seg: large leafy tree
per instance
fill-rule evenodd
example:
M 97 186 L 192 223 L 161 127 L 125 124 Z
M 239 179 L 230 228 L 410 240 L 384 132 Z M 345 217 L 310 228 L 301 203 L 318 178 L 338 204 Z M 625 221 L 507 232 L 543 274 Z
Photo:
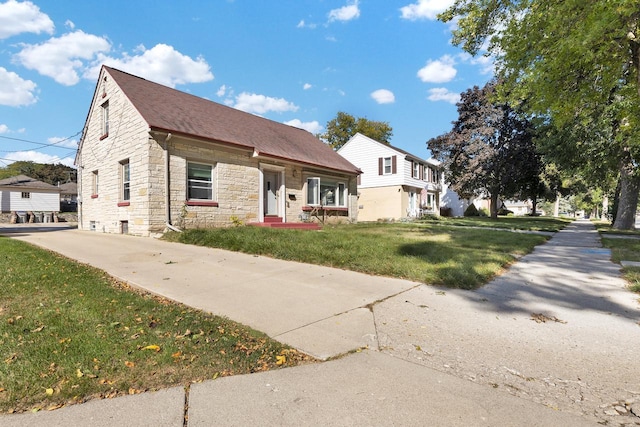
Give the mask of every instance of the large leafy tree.
M 457 106 L 459 117 L 453 124 L 453 129 L 449 132 L 428 141 L 427 146 L 434 156 L 442 162 L 452 189 L 464 196 L 489 194 L 491 200 L 490 207 L 491 218 L 497 218 L 499 197 L 511 197 L 522 194 L 535 197 L 541 192 L 540 175 L 542 164 L 535 150 L 531 122 L 507 104 L 493 102 L 492 97 L 496 83 L 490 82 L 483 88 L 474 87 L 461 94 L 461 99 Z
M 330 146 L 336 150 L 343 146 L 355 133 L 360 133 L 373 139 L 379 142 L 389 144 L 393 134 L 391 126 L 386 122 L 372 121 L 365 118 L 357 118 L 345 112 L 338 112 L 336 117 L 327 123 L 325 133 L 321 134 L 320 138 L 327 142 Z
M 561 130 L 577 125 L 586 130 L 584 135 L 606 127 L 612 131 L 604 151 L 611 154 L 606 163 L 614 162 L 620 181 L 619 208 L 614 227 L 625 230 L 633 227 L 640 186 L 639 172 L 636 165 L 640 159 L 639 129 L 640 113 L 640 38 L 639 31 L 640 9 L 636 0 L 596 1 L 574 0 L 456 0 L 453 6 L 441 15 L 440 19 L 446 22 L 457 18 L 457 28 L 454 32 L 453 42 L 472 54 L 477 54 L 483 46 L 488 46 L 488 52 L 496 57 L 497 73 L 503 83 L 505 97 L 513 103 L 519 102 L 532 113 L 549 117 L 551 122 Z M 600 138 L 577 138 L 569 131 L 571 138 L 563 141 L 568 151 L 579 149 L 580 144 L 596 147 L 586 151 L 602 151 L 604 141 Z M 595 162 L 582 163 L 591 168 Z M 562 160 L 562 156 L 556 161 L 563 167 Z M 608 114 L 601 114 L 605 106 Z
M 38 180 L 54 185 L 61 183 L 65 183 L 69 181 L 76 181 L 76 170 L 68 166 L 60 164 L 43 164 L 30 161 L 17 161 L 5 167 L 0 169 L 0 179 L 8 178 L 14 176 L 21 175 L 25 175 Z

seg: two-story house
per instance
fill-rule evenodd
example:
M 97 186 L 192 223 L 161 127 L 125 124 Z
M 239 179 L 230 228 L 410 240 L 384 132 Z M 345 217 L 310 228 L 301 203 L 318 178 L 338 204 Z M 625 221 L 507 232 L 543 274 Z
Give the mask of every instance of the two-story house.
M 415 218 L 427 213 L 439 215 L 441 183 L 440 164 L 434 160 L 426 160 L 393 146 L 379 142 L 358 132 L 336 152 L 363 171 L 358 178 L 358 221 L 374 221 L 382 219 L 390 219 Z

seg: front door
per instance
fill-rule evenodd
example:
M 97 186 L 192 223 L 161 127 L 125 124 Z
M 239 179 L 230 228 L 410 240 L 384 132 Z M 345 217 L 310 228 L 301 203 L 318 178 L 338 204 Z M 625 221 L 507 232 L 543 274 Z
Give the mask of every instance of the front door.
M 278 182 L 278 172 L 264 171 L 264 208 L 265 216 L 274 215 L 278 216 L 277 200 Z

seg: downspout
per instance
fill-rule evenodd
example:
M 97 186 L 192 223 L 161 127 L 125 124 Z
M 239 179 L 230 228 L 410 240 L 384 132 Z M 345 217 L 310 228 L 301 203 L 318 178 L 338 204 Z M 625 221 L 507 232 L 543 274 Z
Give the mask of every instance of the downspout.
M 169 148 L 168 144 L 172 137 L 172 133 L 168 133 L 164 141 L 165 161 L 164 175 L 165 175 L 165 226 L 171 230 L 180 232 L 182 231 L 171 224 L 171 209 L 170 186 L 170 161 Z

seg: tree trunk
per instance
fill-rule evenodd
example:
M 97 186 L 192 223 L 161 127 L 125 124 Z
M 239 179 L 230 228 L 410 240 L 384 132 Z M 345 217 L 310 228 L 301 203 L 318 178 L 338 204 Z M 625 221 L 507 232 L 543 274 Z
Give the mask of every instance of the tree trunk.
M 532 199 L 532 209 L 531 216 L 534 216 L 535 218 L 537 211 L 537 196 L 534 196 Z
M 636 213 L 638 201 L 638 196 L 640 188 L 640 178 L 634 175 L 634 167 L 629 154 L 627 152 L 620 164 L 620 192 L 615 219 L 613 228 L 619 230 L 630 230 L 634 229 Z
M 498 198 L 499 196 L 497 192 L 493 192 L 491 193 L 490 202 L 490 218 L 496 220 L 498 216 Z

